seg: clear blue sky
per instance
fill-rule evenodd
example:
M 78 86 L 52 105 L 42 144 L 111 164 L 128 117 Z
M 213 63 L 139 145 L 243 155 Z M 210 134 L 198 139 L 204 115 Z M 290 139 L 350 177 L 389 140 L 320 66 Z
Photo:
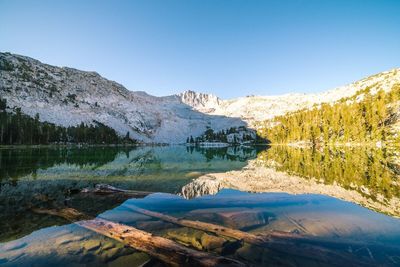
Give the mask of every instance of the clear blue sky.
M 108 78 L 121 83 L 131 90 L 143 90 L 155 95 L 166 95 L 189 89 L 213 93 L 223 98 L 230 98 L 252 94 L 265 95 L 293 92 L 318 92 L 353 81 L 368 75 L 400 66 L 400 1 L 368 0 L 303 1 L 209 0 L 190 0 L 86 1 L 70 0 L 66 1 L 0 0 L 0 50 L 29 56 L 53 65 L 74 67 L 85 70 L 93 70 Z

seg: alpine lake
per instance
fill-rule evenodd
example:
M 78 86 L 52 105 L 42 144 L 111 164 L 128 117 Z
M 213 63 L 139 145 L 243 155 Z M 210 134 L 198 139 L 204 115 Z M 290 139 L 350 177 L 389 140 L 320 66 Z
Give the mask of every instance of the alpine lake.
M 284 146 L 247 146 L 216 148 L 203 148 L 178 145 L 174 146 L 4 148 L 0 149 L 0 266 L 167 266 L 166 261 L 132 247 L 123 242 L 86 228 L 79 224 L 81 214 L 86 219 L 95 218 L 126 225 L 170 240 L 191 250 L 204 252 L 208 255 L 232 259 L 239 264 L 250 266 L 400 266 L 400 169 L 386 150 L 361 147 L 328 148 L 317 150 Z M 165 215 L 191 222 L 202 222 L 234 229 L 245 235 L 262 237 L 265 243 L 253 242 L 209 229 L 188 226 L 163 219 Z M 79 212 L 75 219 L 74 214 L 62 213 L 66 210 Z

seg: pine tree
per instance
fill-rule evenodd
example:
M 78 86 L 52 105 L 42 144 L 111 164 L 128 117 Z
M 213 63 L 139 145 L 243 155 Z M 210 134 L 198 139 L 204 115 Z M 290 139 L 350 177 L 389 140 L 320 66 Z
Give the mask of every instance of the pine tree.
M 271 120 L 265 122 L 263 128 L 258 132 L 262 137 L 271 139 L 274 143 L 285 143 L 301 141 L 310 141 L 314 146 L 322 142 L 325 144 L 339 142 L 368 142 L 385 141 L 388 137 L 388 128 L 386 124 L 393 111 L 387 107 L 400 99 L 400 85 L 394 85 L 391 91 L 387 93 L 381 90 L 372 95 L 371 86 L 358 93 L 363 96 L 362 101 L 356 101 L 356 97 L 345 98 L 333 104 L 323 104 L 316 106 L 309 110 L 300 110 L 282 116 L 278 116 Z M 268 125 L 275 125 L 269 128 Z
M 5 99 L 1 99 L 0 97 L 0 111 L 5 111 L 7 107 L 7 100 Z

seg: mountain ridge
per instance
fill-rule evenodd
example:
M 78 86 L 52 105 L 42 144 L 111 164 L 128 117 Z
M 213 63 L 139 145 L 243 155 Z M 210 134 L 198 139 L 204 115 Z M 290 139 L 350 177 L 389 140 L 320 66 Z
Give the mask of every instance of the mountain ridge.
M 0 93 L 11 107 L 20 107 L 22 112 L 32 117 L 39 114 L 41 120 L 64 126 L 76 125 L 82 122 L 89 123 L 98 121 L 112 128 L 123 136 L 128 132 L 131 137 L 145 143 L 184 143 L 188 135 L 199 136 L 208 128 L 216 130 L 228 129 L 233 126 L 247 126 L 253 128 L 257 128 L 260 122 L 294 111 L 308 108 L 321 103 L 332 103 L 344 97 L 351 96 L 368 86 L 389 90 L 393 84 L 400 83 L 400 69 L 395 69 L 367 77 L 351 84 L 333 89 L 326 92 L 315 94 L 289 94 L 278 96 L 250 96 L 227 100 L 223 100 L 212 94 L 200 93 L 189 90 L 175 95 L 161 97 L 153 96 L 141 91 L 130 91 L 121 84 L 107 79 L 93 71 L 81 71 L 73 68 L 52 66 L 28 57 L 6 53 L 0 53 Z
M 295 93 L 291 93 L 282 95 L 266 96 L 252 96 L 244 97 L 228 100 L 221 100 L 220 105 L 207 114 L 231 116 L 229 117 L 240 117 L 246 121 L 250 127 L 256 127 L 257 123 L 274 118 L 274 117 L 284 115 L 287 113 L 303 109 L 309 109 L 318 104 L 327 103 L 333 104 L 341 99 L 350 97 L 354 95 L 368 87 L 375 89 L 371 93 L 375 93 L 381 89 L 387 92 L 396 84 L 400 83 L 400 69 L 396 68 L 391 70 L 372 75 L 352 83 L 323 92 L 311 94 Z
M 64 67 L 62 68 L 40 63 L 39 61 L 23 56 L 0 53 L 0 88 L 1 96 L 7 100 L 7 104 L 12 108 L 19 107 L 23 113 L 33 117 L 39 114 L 40 120 L 63 126 L 74 126 L 83 122 L 88 124 L 97 121 L 117 131 L 122 136 L 129 132 L 130 137 L 145 143 L 184 143 L 189 135 L 200 136 L 208 127 L 225 129 L 232 125 L 239 126 L 246 124 L 238 118 L 226 118 L 222 116 L 207 115 L 194 110 L 189 106 L 181 102 L 178 96 L 155 97 L 143 92 L 132 92 L 116 82 L 105 79 L 95 72 L 87 72 Z

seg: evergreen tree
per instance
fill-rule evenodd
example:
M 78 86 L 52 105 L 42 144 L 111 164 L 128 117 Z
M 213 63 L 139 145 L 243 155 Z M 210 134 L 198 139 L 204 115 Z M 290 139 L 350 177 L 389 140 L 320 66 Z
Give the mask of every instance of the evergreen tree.
M 129 133 L 123 138 L 121 137 L 112 129 L 99 122 L 94 122 L 90 125 L 86 125 L 82 123 L 78 126 L 72 126 L 67 128 L 50 123 L 44 122 L 40 122 L 39 113 L 33 118 L 23 114 L 20 108 L 16 108 L 13 113 L 5 111 L 6 101 L 0 98 L 0 144 L 4 145 L 27 144 L 37 144 L 64 143 L 69 142 L 76 143 L 99 144 L 104 144 L 132 143 L 136 141 L 129 139 Z
M 394 116 L 394 111 L 387 107 L 394 104 L 400 99 L 400 85 L 396 85 L 387 93 L 381 90 L 372 95 L 370 87 L 358 93 L 364 97 L 361 101 L 356 100 L 356 96 L 345 98 L 334 104 L 322 104 L 309 110 L 301 110 L 285 115 L 275 117 L 273 120 L 265 122 L 263 127 L 259 130 L 259 134 L 264 138 L 268 138 L 275 143 L 285 143 L 301 141 L 308 141 L 314 145 L 318 145 L 331 143 L 360 142 L 368 142 L 385 141 L 396 137 L 389 136 L 387 121 Z

